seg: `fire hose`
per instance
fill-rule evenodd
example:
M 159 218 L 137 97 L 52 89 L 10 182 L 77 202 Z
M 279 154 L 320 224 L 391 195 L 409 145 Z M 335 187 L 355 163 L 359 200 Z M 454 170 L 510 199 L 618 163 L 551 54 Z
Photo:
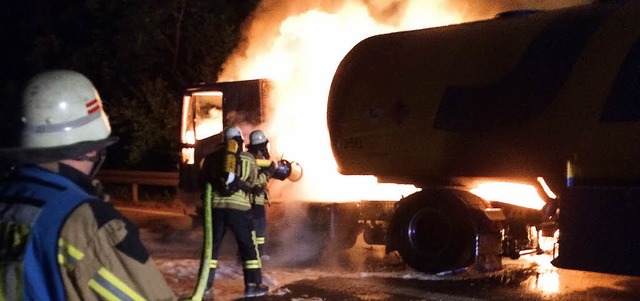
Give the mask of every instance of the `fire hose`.
M 182 301 L 199 301 L 203 298 L 205 291 L 210 270 L 210 266 L 212 246 L 212 215 L 211 211 L 212 195 L 212 187 L 210 183 L 207 183 L 204 190 L 203 203 L 203 229 L 204 233 L 203 246 L 197 284 L 191 297 Z

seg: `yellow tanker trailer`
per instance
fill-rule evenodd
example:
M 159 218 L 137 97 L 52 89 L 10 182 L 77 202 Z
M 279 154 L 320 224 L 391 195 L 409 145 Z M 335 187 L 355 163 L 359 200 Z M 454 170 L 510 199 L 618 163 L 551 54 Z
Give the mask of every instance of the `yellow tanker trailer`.
M 384 238 L 389 250 L 397 250 L 410 265 L 420 270 L 437 271 L 464 266 L 478 259 L 477 245 L 483 233 L 491 233 L 500 219 L 488 203 L 468 192 L 465 186 L 480 179 L 505 179 L 536 184 L 541 176 L 558 197 L 558 212 L 551 198 L 545 211 L 551 215 L 559 212 L 559 256 L 553 261 L 558 267 L 626 274 L 640 275 L 640 266 L 632 264 L 640 255 L 640 231 L 635 218 L 640 215 L 640 195 L 637 191 L 640 175 L 640 20 L 640 1 L 603 1 L 590 5 L 551 11 L 518 11 L 503 13 L 492 19 L 456 25 L 379 35 L 362 40 L 346 55 L 336 71 L 329 94 L 327 118 L 333 153 L 341 173 L 347 175 L 374 175 L 382 182 L 413 184 L 423 189 L 397 202 Z

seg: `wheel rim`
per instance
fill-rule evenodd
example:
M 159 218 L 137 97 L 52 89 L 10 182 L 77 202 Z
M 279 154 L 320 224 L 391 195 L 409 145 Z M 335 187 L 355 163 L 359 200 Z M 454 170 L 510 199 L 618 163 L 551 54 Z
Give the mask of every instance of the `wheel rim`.
M 451 243 L 453 232 L 452 225 L 449 218 L 439 210 L 425 208 L 414 215 L 409 224 L 408 231 L 408 238 L 413 249 L 425 256 L 430 257 L 437 257 L 445 252 Z

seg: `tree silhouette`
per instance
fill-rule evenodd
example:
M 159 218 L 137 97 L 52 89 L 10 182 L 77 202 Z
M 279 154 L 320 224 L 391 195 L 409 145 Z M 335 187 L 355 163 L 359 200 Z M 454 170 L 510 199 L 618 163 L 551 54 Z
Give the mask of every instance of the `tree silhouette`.
M 67 1 L 27 0 L 23 1 L 7 1 L 0 4 L 0 40 L 6 48 L 0 59 L 0 67 L 3 71 L 0 86 L 0 112 L 3 122 L 2 133 L 17 133 L 19 129 L 19 107 L 20 91 L 25 81 L 37 72 L 57 68 L 67 68 L 81 72 L 91 79 L 100 93 L 111 120 L 113 133 L 121 138 L 120 142 L 110 149 L 106 168 L 158 170 L 174 170 L 177 165 L 179 145 L 180 103 L 184 87 L 199 82 L 215 82 L 226 58 L 237 45 L 242 24 L 250 15 L 259 1 L 209 0 L 148 0 L 128 1 L 106 0 Z M 2 145 L 16 144 L 15 135 L 3 134 Z

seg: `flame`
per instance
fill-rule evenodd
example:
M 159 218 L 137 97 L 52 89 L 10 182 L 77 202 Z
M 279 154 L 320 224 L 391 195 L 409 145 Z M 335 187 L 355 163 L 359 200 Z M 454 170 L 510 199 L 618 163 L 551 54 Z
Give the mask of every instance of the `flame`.
M 545 204 L 545 202 L 541 199 L 536 190 L 532 185 L 507 182 L 488 182 L 479 184 L 469 191 L 489 201 L 496 201 L 534 209 L 542 209 Z
M 378 200 L 396 200 L 417 190 L 413 185 L 378 184 L 376 178 L 369 176 L 344 176 L 337 173 L 337 166 L 332 155 L 326 121 L 326 107 L 329 89 L 333 75 L 340 61 L 355 44 L 369 36 L 397 31 L 439 26 L 492 17 L 497 13 L 512 8 L 498 7 L 472 7 L 470 3 L 458 0 L 416 1 L 355 0 L 335 1 L 282 1 L 273 0 L 261 2 L 247 28 L 244 41 L 225 63 L 219 82 L 263 78 L 270 78 L 274 84 L 272 88 L 270 122 L 261 126 L 271 142 L 272 154 L 284 155 L 287 160 L 299 162 L 304 169 L 304 176 L 300 182 L 292 183 L 275 181 L 270 188 L 272 199 L 280 195 L 289 199 L 321 201 Z M 534 1 L 539 5 L 542 1 Z M 558 1 L 550 1 L 557 5 Z

